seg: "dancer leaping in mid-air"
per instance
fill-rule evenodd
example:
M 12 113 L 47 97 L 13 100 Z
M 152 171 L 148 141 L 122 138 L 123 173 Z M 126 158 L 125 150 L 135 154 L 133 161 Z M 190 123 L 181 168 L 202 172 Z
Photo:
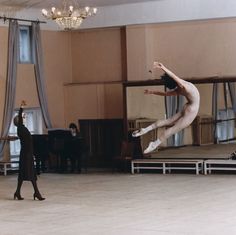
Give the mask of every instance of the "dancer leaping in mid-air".
M 159 120 L 156 122 L 145 128 L 142 128 L 133 132 L 133 137 L 137 137 L 143 135 L 152 130 L 157 128 L 164 127 L 168 127 L 159 137 L 156 141 L 150 142 L 148 147 L 144 150 L 144 154 L 150 153 L 156 149 L 161 143 L 174 134 L 178 133 L 178 132 L 187 127 L 191 124 L 197 115 L 199 108 L 200 100 L 200 96 L 197 88 L 191 83 L 180 78 L 168 69 L 162 64 L 158 62 L 154 62 L 154 68 L 162 69 L 165 73 L 161 78 L 163 81 L 165 86 L 171 90 L 165 92 L 159 91 L 144 90 L 144 94 L 151 94 L 163 96 L 173 96 L 182 95 L 186 98 L 187 102 L 184 106 L 181 112 L 177 113 L 168 119 L 164 120 Z

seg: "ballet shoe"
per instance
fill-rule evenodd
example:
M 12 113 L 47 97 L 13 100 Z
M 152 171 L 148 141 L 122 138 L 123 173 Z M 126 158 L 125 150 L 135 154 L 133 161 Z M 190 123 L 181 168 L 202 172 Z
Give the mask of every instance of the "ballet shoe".
M 44 200 L 46 199 L 42 197 L 40 193 L 34 193 L 33 198 L 35 199 L 33 200 L 38 199 L 40 201 Z
M 141 129 L 134 131 L 132 134 L 133 137 L 138 137 L 143 135 L 147 133 L 148 131 L 147 132 L 145 128 L 141 128 Z
M 144 154 L 147 154 L 153 151 L 158 147 L 158 143 L 156 141 L 154 142 L 150 142 L 148 146 L 144 151 Z
M 22 198 L 20 194 L 14 193 L 14 200 L 17 200 L 15 199 L 20 200 L 24 200 L 24 198 Z

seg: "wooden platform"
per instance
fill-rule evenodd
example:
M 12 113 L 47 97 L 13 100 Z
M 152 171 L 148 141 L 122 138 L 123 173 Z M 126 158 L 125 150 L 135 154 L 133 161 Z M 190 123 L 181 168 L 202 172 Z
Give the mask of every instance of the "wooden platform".
M 218 145 L 191 146 L 176 148 L 163 149 L 156 153 L 152 153 L 149 158 L 135 159 L 131 161 L 131 171 L 133 175 L 136 171 L 138 174 L 140 170 L 161 170 L 164 175 L 166 172 L 171 173 L 171 170 L 194 170 L 197 175 L 204 172 L 204 174 L 211 173 L 211 170 L 236 170 L 236 160 L 229 160 L 230 154 L 236 150 L 236 144 L 216 144 Z
M 226 160 L 214 159 L 216 160 L 210 159 L 212 160 L 208 160 L 204 161 L 204 175 L 211 174 L 212 171 L 236 171 L 236 160 Z
M 171 170 L 194 170 L 197 175 L 201 172 L 203 172 L 203 160 L 183 159 L 184 160 L 178 159 L 169 160 L 167 159 L 137 159 L 131 161 L 131 171 L 133 175 L 135 172 L 139 173 L 139 170 L 143 169 L 154 170 L 161 170 L 163 174 L 166 174 L 166 172 L 171 173 Z
M 187 146 L 185 147 L 160 149 L 158 152 L 154 153 L 151 154 L 151 158 L 157 159 L 161 158 L 162 160 L 163 158 L 170 159 L 200 159 L 204 160 L 211 159 L 228 159 L 231 153 L 235 151 L 236 149 L 236 143 L 232 143 L 234 144 L 218 144 L 214 145 L 214 144 L 210 145 L 196 146 Z

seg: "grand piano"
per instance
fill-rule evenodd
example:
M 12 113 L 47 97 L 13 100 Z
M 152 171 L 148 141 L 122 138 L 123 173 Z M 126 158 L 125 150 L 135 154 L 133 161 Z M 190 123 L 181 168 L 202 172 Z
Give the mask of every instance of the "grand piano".
M 81 155 L 85 150 L 83 138 L 78 138 L 72 137 L 71 133 L 69 129 L 48 129 L 48 135 L 32 135 L 33 139 L 34 151 L 36 162 L 36 168 L 38 174 L 46 169 L 46 165 L 45 162 L 48 161 L 48 170 L 54 170 L 61 173 L 68 171 L 67 160 L 70 159 L 71 166 L 71 170 L 73 168 L 73 164 L 76 164 L 73 160 L 76 156 L 78 161 L 80 161 Z M 54 156 L 54 162 L 51 158 L 51 156 Z
M 70 153 L 70 143 L 72 140 L 72 136 L 70 130 L 64 129 L 50 129 L 48 131 L 49 149 L 50 153 L 54 154 L 56 157 L 56 171 L 63 173 L 64 172 L 67 170 L 67 158 L 69 157 Z
M 49 150 L 48 135 L 44 134 L 40 135 L 41 134 L 34 134 L 32 135 L 33 143 L 33 153 L 35 157 L 36 166 L 36 170 L 38 175 L 46 170 L 46 162 L 49 158 Z

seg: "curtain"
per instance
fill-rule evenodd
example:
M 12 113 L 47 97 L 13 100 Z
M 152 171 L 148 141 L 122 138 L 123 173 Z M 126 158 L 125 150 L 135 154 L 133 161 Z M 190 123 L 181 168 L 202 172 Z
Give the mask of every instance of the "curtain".
M 184 141 L 184 129 L 182 130 L 178 133 L 177 133 L 176 137 L 177 137 L 175 140 L 175 146 L 179 146 L 183 145 Z M 185 101 L 184 96 L 181 95 L 176 97 L 177 99 L 177 112 L 181 112 L 181 111 L 183 108 L 185 102 L 183 101 Z
M 174 115 L 182 110 L 184 103 L 184 97 L 182 96 L 165 96 L 165 101 L 166 117 L 167 119 Z M 169 138 L 168 137 L 167 144 L 169 146 L 179 146 L 183 145 L 184 131 L 185 130 L 181 130 L 181 131 L 177 133 Z
M 220 140 L 225 140 L 229 138 L 233 138 L 233 133 L 231 133 L 234 128 L 234 122 L 233 120 L 229 120 L 222 123 L 215 122 L 219 119 L 227 119 L 234 118 L 236 113 L 236 102 L 235 83 L 233 82 L 224 82 L 223 85 L 223 89 L 224 103 L 225 109 L 223 110 L 218 110 L 218 101 L 219 83 L 215 83 L 213 84 L 212 105 L 212 115 L 215 121 L 214 136 L 214 142 L 216 143 Z M 231 109 L 229 106 L 227 96 L 228 94 L 227 89 L 228 89 L 231 102 L 233 111 L 233 114 L 231 111 L 230 113 Z
M 17 65 L 19 53 L 19 26 L 17 21 L 15 20 L 9 20 L 8 42 L 8 47 L 7 68 L 6 86 L 5 91 L 5 99 L 3 115 L 3 120 L 2 125 L 1 136 L 4 137 L 8 136 L 9 130 L 11 123 L 14 110 L 15 102 L 16 81 L 17 75 Z M 1 141 L 0 148 L 0 154 L 2 157 L 3 150 L 5 143 L 4 141 Z
M 223 91 L 224 95 L 224 102 L 225 108 L 227 111 L 228 107 L 227 93 L 227 89 L 228 83 L 224 82 L 223 85 L 223 89 L 224 93 Z
M 228 82 L 228 86 L 231 100 L 233 110 L 236 115 L 236 97 L 235 86 L 235 82 Z
M 51 120 L 50 117 L 48 109 L 48 105 L 44 81 L 45 75 L 44 77 L 44 72 L 42 47 L 40 25 L 38 22 L 32 22 L 32 43 L 34 66 L 36 82 L 37 89 L 39 100 L 40 105 L 42 112 L 43 117 L 46 128 L 52 128 Z
M 218 83 L 214 83 L 213 85 L 212 100 L 212 112 L 213 120 L 215 121 L 214 134 L 214 141 L 216 144 L 218 139 L 217 132 L 217 122 L 216 124 L 218 113 L 218 91 L 219 85 Z

